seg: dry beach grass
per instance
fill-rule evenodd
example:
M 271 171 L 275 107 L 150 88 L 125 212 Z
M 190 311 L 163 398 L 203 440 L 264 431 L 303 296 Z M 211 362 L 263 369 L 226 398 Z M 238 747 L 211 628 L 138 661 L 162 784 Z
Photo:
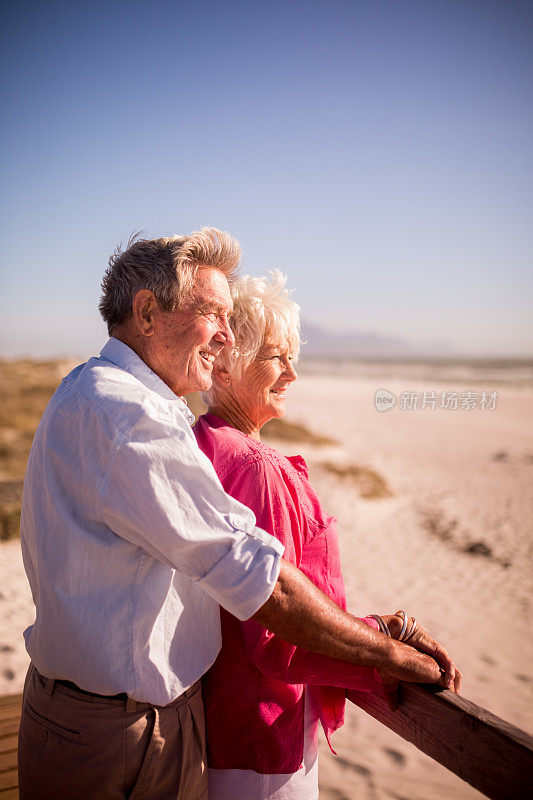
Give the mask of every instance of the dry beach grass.
M 529 628 L 533 550 L 530 522 L 533 517 L 533 437 L 530 424 L 533 407 L 533 389 L 525 387 L 501 387 L 498 405 L 494 412 L 392 411 L 379 415 L 372 402 L 377 382 L 359 377 L 303 374 L 289 392 L 287 420 L 273 422 L 264 433 L 270 444 L 289 454 L 302 453 L 309 463 L 311 479 L 328 511 L 337 514 L 342 558 L 349 608 L 358 614 L 390 612 L 404 606 L 449 647 L 464 673 L 464 695 L 522 728 L 530 731 L 533 694 L 533 648 Z M 458 800 L 482 796 L 354 707 L 348 709 L 346 726 L 334 737 L 337 758 L 321 743 L 321 800 Z M 65 362 L 25 362 L 1 363 L 0 373 L 3 401 L 0 418 L 0 503 L 3 531 L 16 536 L 23 471 L 33 432 L 50 394 L 68 366 Z M 17 540 L 0 544 L 0 694 L 21 690 L 27 662 L 21 635 L 34 616 Z M 409 383 L 397 376 L 386 385 L 394 393 L 409 388 Z M 200 411 L 199 398 L 191 398 L 193 410 Z
M 2 399 L 0 406 L 0 541 L 18 537 L 19 531 L 20 504 L 25 467 L 35 431 L 42 414 L 61 377 L 68 371 L 72 362 L 60 360 L 46 361 L 35 361 L 34 360 L 0 361 L 0 395 Z

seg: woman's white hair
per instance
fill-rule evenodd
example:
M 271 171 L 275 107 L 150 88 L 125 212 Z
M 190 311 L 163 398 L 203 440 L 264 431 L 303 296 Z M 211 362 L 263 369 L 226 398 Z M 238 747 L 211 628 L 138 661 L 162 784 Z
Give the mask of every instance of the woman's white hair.
M 240 376 L 255 359 L 265 342 L 280 343 L 287 342 L 292 356 L 297 359 L 300 348 L 300 308 L 290 297 L 290 292 L 286 287 L 287 277 L 277 269 L 272 269 L 266 277 L 241 276 L 231 284 L 231 292 L 233 300 L 233 310 L 229 319 L 235 338 L 235 345 L 233 349 L 224 348 L 216 359 L 215 367 L 223 367 L 227 369 L 230 376 Z M 217 388 L 214 383 L 212 388 L 203 395 L 204 402 L 211 406 L 216 398 Z

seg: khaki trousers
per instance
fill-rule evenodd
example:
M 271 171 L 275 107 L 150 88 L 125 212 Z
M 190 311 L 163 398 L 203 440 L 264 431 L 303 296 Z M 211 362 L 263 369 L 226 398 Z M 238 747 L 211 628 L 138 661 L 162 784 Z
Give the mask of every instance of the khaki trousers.
M 160 707 L 117 697 L 111 698 L 81 692 L 40 675 L 34 666 L 30 665 L 24 689 L 23 706 L 19 736 L 19 780 L 20 800 L 155 800 L 207 800 L 207 779 L 204 714 L 200 680 L 168 706 Z

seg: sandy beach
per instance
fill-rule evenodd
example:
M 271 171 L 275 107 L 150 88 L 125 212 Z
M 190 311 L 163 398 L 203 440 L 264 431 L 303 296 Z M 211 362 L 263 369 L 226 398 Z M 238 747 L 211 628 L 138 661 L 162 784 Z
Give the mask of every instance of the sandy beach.
M 533 491 L 533 436 L 531 432 L 532 390 L 501 386 L 495 410 L 402 410 L 398 407 L 383 413 L 376 412 L 373 395 L 384 384 L 366 379 L 303 374 L 292 390 L 288 417 L 340 442 L 337 447 L 299 448 L 307 458 L 314 483 L 325 506 L 338 516 L 341 552 L 349 608 L 356 613 L 393 612 L 400 607 L 415 615 L 452 653 L 464 676 L 463 695 L 520 727 L 531 731 L 533 702 L 532 644 L 529 634 L 529 611 L 531 603 Z M 331 756 L 326 746 L 321 749 L 321 799 L 359 798 L 400 798 L 407 800 L 479 797 L 483 796 L 359 710 L 350 707 L 345 727 L 334 737 L 338 758 Z M 348 468 L 345 480 L 323 464 L 362 465 L 382 475 L 393 495 L 379 499 L 362 499 Z M 388 380 L 384 387 L 399 398 L 400 392 L 482 391 L 477 387 L 398 379 Z M 485 547 L 473 548 L 487 555 L 466 552 L 476 543 Z
M 516 386 L 470 386 L 394 376 L 384 384 L 379 378 L 304 372 L 287 397 L 287 419 L 331 440 L 328 444 L 279 442 L 280 450 L 306 456 L 313 482 L 327 510 L 338 515 L 341 553 L 350 611 L 363 615 L 370 612 L 390 613 L 404 607 L 450 649 L 464 676 L 463 695 L 525 730 L 532 730 L 533 690 L 533 646 L 529 628 L 532 564 L 533 472 L 533 388 Z M 348 708 L 346 725 L 334 738 L 337 758 L 321 743 L 321 800 L 432 800 L 482 797 L 475 791 L 355 707 Z M 33 620 L 33 607 L 20 556 L 18 540 L 0 545 L 0 695 L 21 691 L 28 661 L 23 647 L 22 632 Z M 401 392 L 499 390 L 495 409 L 401 409 L 399 401 L 392 410 L 381 413 L 375 409 L 374 396 L 377 388 L 385 388 L 399 399 Z

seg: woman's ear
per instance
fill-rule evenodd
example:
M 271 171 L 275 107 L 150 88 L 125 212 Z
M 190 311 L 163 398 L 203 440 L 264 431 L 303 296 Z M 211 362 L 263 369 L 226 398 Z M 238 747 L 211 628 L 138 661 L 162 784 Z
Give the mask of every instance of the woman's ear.
M 231 380 L 227 368 L 223 366 L 217 366 L 216 363 L 213 368 L 212 375 L 212 379 L 216 386 L 221 389 L 227 389 L 231 384 Z

